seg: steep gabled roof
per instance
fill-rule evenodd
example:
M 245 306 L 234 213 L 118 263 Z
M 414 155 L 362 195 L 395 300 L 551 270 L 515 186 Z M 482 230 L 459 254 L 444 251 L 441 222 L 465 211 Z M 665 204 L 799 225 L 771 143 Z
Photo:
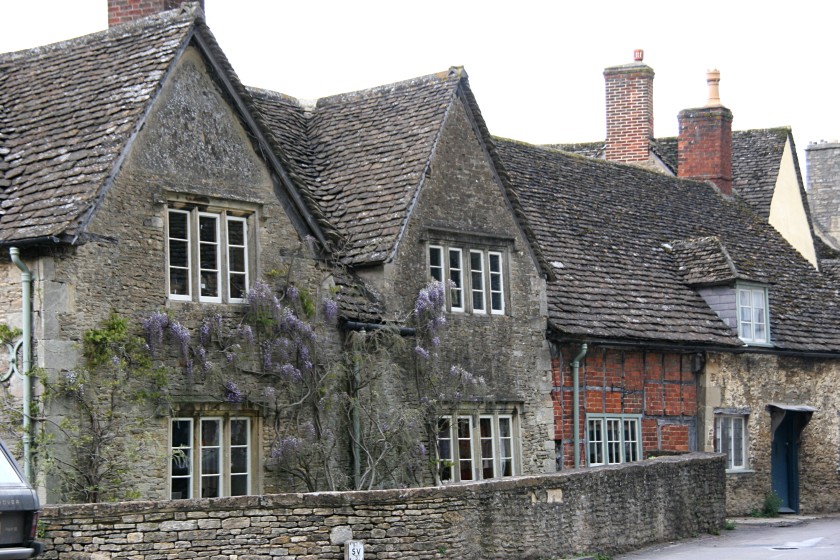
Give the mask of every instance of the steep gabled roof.
M 192 43 L 200 49 L 221 89 L 257 142 L 263 144 L 266 161 L 279 178 L 278 195 L 299 231 L 325 242 L 329 226 L 312 199 L 291 181 L 284 166 L 286 160 L 268 145 L 263 123 L 254 119 L 254 105 L 204 21 L 202 11 L 191 5 L 113 27 L 109 30 L 44 47 L 0 56 L 0 245 L 45 241 L 76 242 L 112 181 L 179 55 Z
M 699 241 L 703 238 L 716 238 L 725 249 L 733 277 L 744 277 L 769 284 L 772 342 L 780 349 L 840 353 L 840 301 L 834 289 L 775 230 L 740 201 L 724 199 L 708 184 L 682 180 L 628 165 L 616 164 L 520 143 L 497 140 L 497 148 L 542 247 L 558 278 L 549 284 L 549 326 L 562 337 L 734 346 L 743 344 L 686 281 L 681 268 L 690 254 L 695 276 L 713 276 L 721 270 L 723 251 L 709 251 L 719 242 Z M 698 244 L 702 251 L 675 254 L 674 247 L 686 249 Z M 712 266 L 702 270 L 703 250 Z
M 283 130 L 303 109 L 269 94 L 254 96 L 264 118 L 269 123 L 281 150 L 285 152 L 330 222 L 344 237 L 346 243 L 341 249 L 344 262 L 350 266 L 385 261 L 391 254 L 406 220 L 409 207 L 423 179 L 437 140 L 461 79 L 460 72 L 453 70 L 367 90 L 319 99 L 316 105 L 307 111 L 309 119 L 296 129 L 306 136 Z
M 260 116 L 270 130 L 279 151 L 285 155 L 290 172 L 312 196 L 330 223 L 342 236 L 344 243 L 337 248 L 343 263 L 349 266 L 364 266 L 388 261 L 394 254 L 434 154 L 437 143 L 452 105 L 462 99 L 477 128 L 478 135 L 499 170 L 492 143 L 462 68 L 454 67 L 446 71 L 371 89 L 319 99 L 316 104 L 308 104 L 281 94 L 259 90 L 249 90 Z M 532 245 L 534 240 L 514 194 L 501 172 L 500 181 L 520 226 Z M 536 258 L 549 275 L 551 271 L 533 246 Z
M 115 167 L 124 147 L 192 28 L 193 14 L 172 11 L 107 31 L 52 45 L 0 56 L 0 187 L 4 191 L 0 220 L 0 243 L 48 238 L 71 238 L 81 234 L 82 222 L 91 210 L 100 191 Z

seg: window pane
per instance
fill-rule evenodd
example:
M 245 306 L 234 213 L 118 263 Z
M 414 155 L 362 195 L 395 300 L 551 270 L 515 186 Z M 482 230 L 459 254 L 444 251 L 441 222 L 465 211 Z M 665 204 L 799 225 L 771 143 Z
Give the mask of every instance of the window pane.
M 743 418 L 733 418 L 732 423 L 733 453 L 732 468 L 744 466 L 743 453 L 743 442 L 744 438 L 743 429 Z
M 239 474 L 248 472 L 248 449 L 244 447 L 231 448 L 231 473 Z
M 493 431 L 493 417 L 481 417 L 479 420 L 481 462 L 482 478 L 486 479 L 495 477 L 495 461 Z
M 500 476 L 513 476 L 513 446 L 512 431 L 511 427 L 512 421 L 511 417 L 507 416 L 502 416 L 498 418 L 499 436 L 499 450 L 498 454 L 500 461 Z
M 171 499 L 189 499 L 191 496 L 191 480 L 188 478 L 178 478 L 172 480 L 171 485 L 172 486 L 171 493 Z
M 219 216 L 199 214 L 199 257 L 200 279 L 200 296 L 204 298 L 220 298 L 219 286 L 220 282 L 219 238 L 218 234 L 219 228 Z
M 620 421 L 617 419 L 606 419 L 607 439 L 607 462 L 611 464 L 621 463 L 621 442 Z
M 201 424 L 202 428 L 201 433 L 201 444 L 203 447 L 210 446 L 220 446 L 220 420 L 213 420 L 202 420 Z
M 438 453 L 440 464 L 440 477 L 442 481 L 451 480 L 453 476 L 451 460 L 452 461 L 451 433 L 450 420 L 447 418 L 440 418 L 438 424 Z
M 502 260 L 500 253 L 494 253 L 492 252 L 488 254 L 490 266 L 489 270 L 490 276 L 491 311 L 499 313 L 504 313 L 504 296 L 501 264 Z
M 603 464 L 603 449 L 602 422 L 599 418 L 598 420 L 589 420 L 588 423 L 587 436 L 589 448 L 589 461 L 591 465 L 596 465 Z
M 638 431 L 638 422 L 634 419 L 625 419 L 624 422 L 625 462 L 639 461 Z
M 201 242 L 217 243 L 218 239 L 217 233 L 218 221 L 218 217 L 203 215 L 199 217 L 199 238 Z
M 192 421 L 188 419 L 173 419 L 170 424 L 171 447 L 170 452 L 170 467 L 171 473 L 170 482 L 172 499 L 186 499 L 191 497 L 192 477 L 192 464 L 193 456 L 192 452 L 193 438 Z
M 721 440 L 723 447 L 721 451 L 727 455 L 727 468 L 732 469 L 732 462 L 731 435 L 731 418 L 725 417 L 721 419 Z
M 245 259 L 245 252 L 244 248 L 234 247 L 229 247 L 229 270 L 232 272 L 237 272 L 241 273 L 245 272 L 245 268 L 246 264 Z
M 188 298 L 191 292 L 190 287 L 190 257 L 189 214 L 183 211 L 169 210 L 167 214 L 168 222 L 168 257 L 169 295 L 183 296 L 182 300 Z
M 221 472 L 220 465 L 220 449 L 216 448 L 211 448 L 207 449 L 202 449 L 202 474 L 218 474 Z
M 471 418 L 458 418 L 457 423 L 458 442 L 459 464 L 460 479 L 463 481 L 468 480 L 473 480 L 472 436 L 472 427 Z
M 248 425 L 249 423 L 247 419 L 234 419 L 230 421 L 231 431 L 231 445 L 233 446 L 248 445 L 249 441 Z
M 472 304 L 474 312 L 481 312 L 485 310 L 484 281 L 484 268 L 483 253 L 476 251 L 470 251 L 471 290 L 472 296 Z
M 460 249 L 449 249 L 449 279 L 452 284 L 450 289 L 451 299 L 451 310 L 462 311 L 464 306 L 463 299 L 463 285 L 461 253 Z
M 241 300 L 245 298 L 248 282 L 247 234 L 246 222 L 244 218 L 227 217 L 226 223 L 227 225 L 228 297 L 233 300 Z
M 170 266 L 175 267 L 184 268 L 184 269 L 188 268 L 188 264 L 189 246 L 187 241 L 183 241 L 170 239 L 169 244 L 169 254 Z
M 217 475 L 212 477 L 203 477 L 202 479 L 201 497 L 203 498 L 220 497 L 220 479 Z
M 172 450 L 172 460 L 171 467 L 173 476 L 185 476 L 191 474 L 191 470 L 192 454 L 190 449 L 186 448 L 180 448 Z
M 245 224 L 244 220 L 236 220 L 229 218 L 227 222 L 228 232 L 228 241 L 229 245 L 241 247 L 245 245 Z
M 442 248 L 435 246 L 429 246 L 429 273 L 431 278 L 438 281 L 443 282 L 444 278 L 443 271 L 443 263 Z
M 247 481 L 248 481 L 248 475 L 231 475 L 231 496 L 237 496 L 248 495 L 249 493 Z

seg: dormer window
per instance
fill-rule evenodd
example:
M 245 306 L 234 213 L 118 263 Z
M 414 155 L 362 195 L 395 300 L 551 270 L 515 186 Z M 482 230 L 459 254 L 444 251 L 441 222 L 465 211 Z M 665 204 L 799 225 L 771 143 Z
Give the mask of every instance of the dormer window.
M 755 344 L 768 344 L 770 339 L 769 334 L 769 328 L 768 295 L 766 286 L 738 284 L 736 290 L 737 294 L 738 324 L 739 337 L 746 343 Z

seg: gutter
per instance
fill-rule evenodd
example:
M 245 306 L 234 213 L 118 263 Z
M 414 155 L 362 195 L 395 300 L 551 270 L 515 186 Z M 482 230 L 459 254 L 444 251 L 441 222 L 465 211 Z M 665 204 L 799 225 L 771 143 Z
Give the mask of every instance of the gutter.
M 579 370 L 580 362 L 586 355 L 588 348 L 587 344 L 583 343 L 579 353 L 571 363 L 574 391 L 573 400 L 574 449 L 574 465 L 575 469 L 580 468 L 580 425 L 579 418 L 580 414 L 579 391 Z
M 12 262 L 21 270 L 22 301 L 22 337 L 23 369 L 21 373 L 23 378 L 23 433 L 22 437 L 23 449 L 23 467 L 26 478 L 31 483 L 33 474 L 31 442 L 32 420 L 30 413 L 32 398 L 31 365 L 31 342 L 32 338 L 31 309 L 32 298 L 31 294 L 32 272 L 20 258 L 18 247 L 10 247 L 9 251 Z

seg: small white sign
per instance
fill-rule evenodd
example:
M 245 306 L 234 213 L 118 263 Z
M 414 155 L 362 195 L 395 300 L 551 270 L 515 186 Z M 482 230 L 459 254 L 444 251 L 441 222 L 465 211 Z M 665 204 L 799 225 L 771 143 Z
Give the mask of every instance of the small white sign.
M 345 560 L 364 560 L 364 547 L 363 542 L 359 541 L 350 540 L 345 543 Z

